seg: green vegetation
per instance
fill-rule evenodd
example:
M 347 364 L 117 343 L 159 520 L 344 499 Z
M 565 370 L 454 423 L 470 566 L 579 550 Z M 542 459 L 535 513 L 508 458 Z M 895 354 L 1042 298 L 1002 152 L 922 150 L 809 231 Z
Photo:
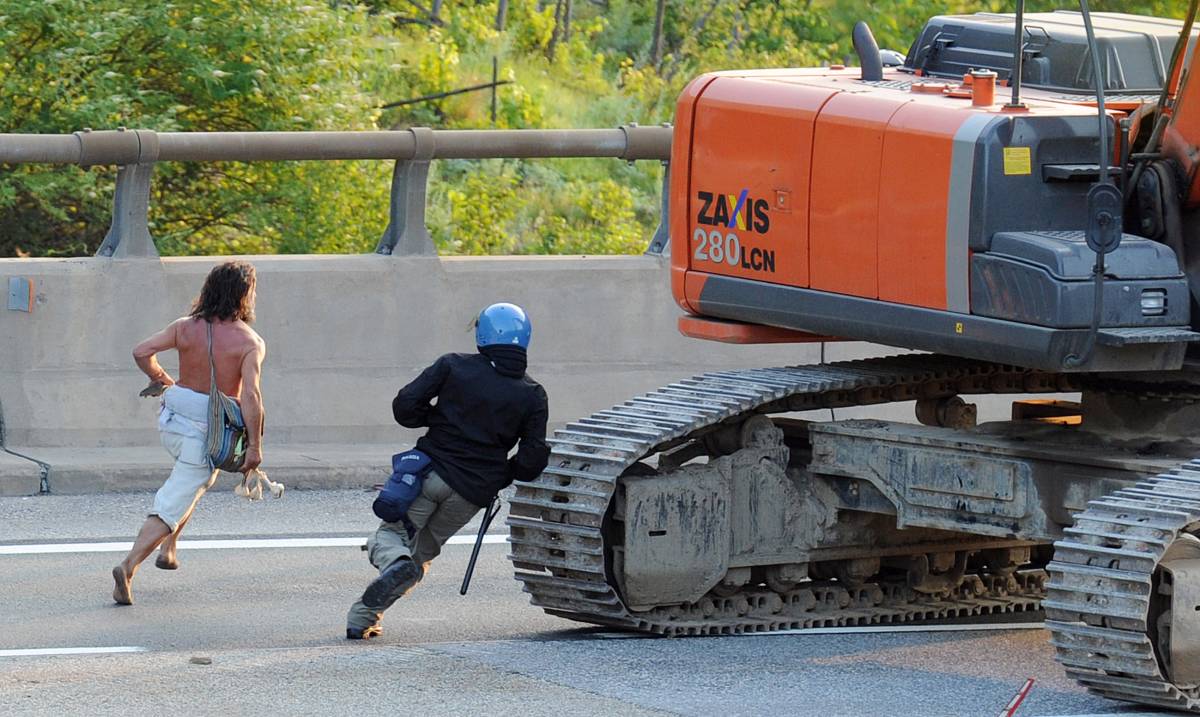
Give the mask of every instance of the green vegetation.
M 1010 8 L 1000 0 L 376 0 L 359 3 L 334 0 L 180 0 L 132 4 L 121 0 L 0 0 L 0 132 L 58 133 L 123 126 L 168 131 L 383 129 L 423 125 L 438 128 L 569 128 L 670 122 L 677 93 L 693 75 L 715 69 L 814 65 L 847 57 L 852 22 L 868 18 L 882 45 L 904 51 L 928 15 Z M 158 164 L 151 203 L 151 230 L 162 254 L 370 252 L 386 224 L 391 167 L 385 162 Z M 609 160 L 436 161 L 429 187 L 429 227 L 442 253 L 626 253 L 642 251 L 657 222 L 661 168 L 648 162 L 632 165 Z M 69 256 L 93 254 L 108 228 L 115 169 L 23 165 L 0 170 L 0 256 Z M 494 57 L 507 84 L 499 88 L 493 124 L 490 93 L 480 91 L 386 110 L 387 103 L 490 81 Z M 1092 0 L 1093 9 L 1179 16 L 1183 4 L 1164 0 Z M 1030 11 L 1073 5 L 1030 0 Z M 656 39 L 656 10 L 661 8 L 661 32 Z

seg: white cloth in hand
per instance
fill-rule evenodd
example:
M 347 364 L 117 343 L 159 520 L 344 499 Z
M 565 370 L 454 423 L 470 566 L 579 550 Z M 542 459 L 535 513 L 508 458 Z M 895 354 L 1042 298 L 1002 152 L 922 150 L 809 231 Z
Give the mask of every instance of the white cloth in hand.
M 277 499 L 282 497 L 285 489 L 284 485 L 270 480 L 264 471 L 256 468 L 248 472 L 234 489 L 235 494 L 250 501 L 262 500 L 264 492 L 264 485 L 272 496 Z

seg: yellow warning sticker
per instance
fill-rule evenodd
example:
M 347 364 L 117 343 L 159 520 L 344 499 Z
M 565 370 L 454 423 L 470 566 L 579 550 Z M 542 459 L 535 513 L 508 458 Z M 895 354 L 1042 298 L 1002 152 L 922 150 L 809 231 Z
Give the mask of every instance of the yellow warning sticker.
M 1004 169 L 1004 175 L 1029 175 L 1032 173 L 1031 150 L 1029 147 L 1007 147 L 1003 149 Z

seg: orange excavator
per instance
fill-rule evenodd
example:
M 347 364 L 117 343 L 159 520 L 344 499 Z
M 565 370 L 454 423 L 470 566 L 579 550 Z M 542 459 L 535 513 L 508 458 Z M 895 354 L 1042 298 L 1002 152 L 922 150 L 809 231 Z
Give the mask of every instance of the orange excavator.
M 1197 0 L 1182 21 L 1090 12 L 1084 0 L 1075 12 L 986 14 L 932 17 L 906 54 L 879 49 L 866 24 L 853 31 L 860 66 L 721 72 L 695 78 L 679 98 L 673 139 L 669 213 L 672 288 L 686 336 L 741 344 L 859 340 L 912 350 L 897 356 L 837 363 L 711 372 L 685 379 L 568 424 L 553 434 L 551 464 L 535 482 L 519 485 L 511 505 L 511 560 L 534 605 L 569 619 L 671 635 L 705 635 L 899 622 L 1004 619 L 1013 613 L 1042 610 L 1060 662 L 1078 683 L 1113 699 L 1200 712 L 1200 421 L 1200 84 L 1193 29 Z M 916 422 L 842 417 L 836 410 L 908 403 Z M 1009 420 L 980 423 L 972 395 L 1012 404 Z

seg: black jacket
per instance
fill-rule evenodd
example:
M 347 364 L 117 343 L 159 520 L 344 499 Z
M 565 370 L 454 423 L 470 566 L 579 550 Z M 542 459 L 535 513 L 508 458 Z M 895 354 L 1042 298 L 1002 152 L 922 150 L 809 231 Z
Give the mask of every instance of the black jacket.
M 503 375 L 483 354 L 445 354 L 399 391 L 392 404 L 395 421 L 408 428 L 429 427 L 415 446 L 429 455 L 437 472 L 453 490 L 477 506 L 487 506 L 499 491 L 515 480 L 527 481 L 536 478 L 548 464 L 549 450 L 545 440 L 549 402 L 544 389 L 526 374 L 516 377 Z M 519 440 L 521 446 L 510 460 L 508 453 Z

